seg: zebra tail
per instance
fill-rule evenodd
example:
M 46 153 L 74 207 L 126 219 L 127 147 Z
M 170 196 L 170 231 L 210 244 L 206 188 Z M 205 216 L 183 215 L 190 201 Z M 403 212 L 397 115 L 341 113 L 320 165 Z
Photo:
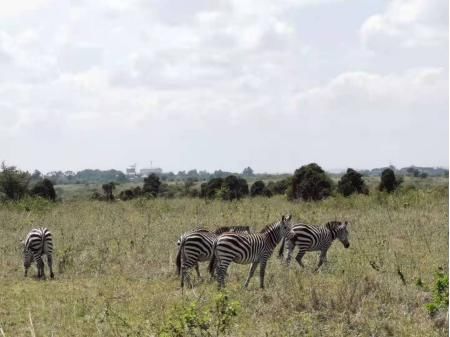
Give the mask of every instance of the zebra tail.
M 181 274 L 181 259 L 182 251 L 184 248 L 184 238 L 183 238 L 180 243 L 177 254 L 176 259 L 176 265 L 177 275 L 180 276 Z
M 284 256 L 284 250 L 285 242 L 285 238 L 283 238 L 282 241 L 279 252 L 278 257 L 278 258 L 282 259 Z
M 214 276 L 214 274 L 216 263 L 217 258 L 216 257 L 216 249 L 217 241 L 216 241 L 213 246 L 212 255 L 208 268 L 208 270 L 211 276 Z

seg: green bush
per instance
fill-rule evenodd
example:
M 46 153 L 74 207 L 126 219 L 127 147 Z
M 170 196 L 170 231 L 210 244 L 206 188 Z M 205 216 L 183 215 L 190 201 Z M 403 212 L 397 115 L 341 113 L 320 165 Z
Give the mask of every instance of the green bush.
M 27 195 L 28 191 L 28 185 L 30 180 L 30 176 L 28 172 L 24 172 L 17 169 L 13 166 L 8 166 L 3 162 L 1 166 L 0 179 L 0 191 L 5 199 L 12 200 L 18 200 L 22 198 Z
M 148 177 L 144 178 L 144 183 L 142 191 L 144 192 L 142 193 L 153 197 L 157 197 L 160 192 L 161 183 L 160 178 L 156 175 L 151 173 Z
M 402 179 L 397 179 L 394 172 L 391 168 L 386 168 L 388 169 L 383 170 L 381 174 L 381 181 L 379 185 L 379 190 L 381 191 L 385 191 L 389 193 L 393 192 L 394 191 L 399 187 L 402 182 Z
M 164 337 L 202 336 L 219 336 L 227 334 L 231 330 L 233 319 L 237 317 L 240 304 L 236 301 L 231 301 L 228 294 L 224 292 L 221 292 L 214 298 L 214 302 L 202 308 L 199 303 L 195 301 L 183 306 L 176 307 L 166 319 L 160 329 L 159 336 Z
M 358 172 L 348 167 L 346 174 L 343 175 L 338 183 L 338 187 L 337 188 L 338 192 L 346 197 L 351 195 L 355 193 L 364 194 L 368 194 L 369 192 L 368 188 L 363 179 L 362 180 L 362 175 Z
M 33 187 L 30 192 L 32 196 L 37 196 L 53 201 L 57 200 L 56 199 L 56 193 L 52 182 L 48 179 L 44 179 L 42 180 L 37 182 Z
M 443 273 L 442 271 L 438 271 L 435 276 L 435 282 L 433 288 L 433 301 L 427 304 L 426 307 L 430 315 L 430 316 L 434 316 L 438 311 L 443 310 L 448 310 L 449 302 L 449 282 L 448 275 Z
M 259 180 L 253 183 L 250 190 L 250 195 L 251 197 L 260 196 L 272 197 L 272 192 L 268 189 L 263 181 Z
M 324 199 L 331 195 L 332 189 L 332 182 L 331 180 L 320 166 L 315 163 L 311 163 L 296 170 L 287 191 L 288 199 L 302 199 L 306 201 L 315 201 Z

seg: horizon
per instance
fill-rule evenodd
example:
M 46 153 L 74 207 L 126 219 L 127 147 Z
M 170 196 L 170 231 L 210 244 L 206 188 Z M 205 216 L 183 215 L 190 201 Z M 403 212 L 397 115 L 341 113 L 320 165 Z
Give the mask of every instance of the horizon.
M 0 159 L 18 168 L 48 172 L 57 168 L 78 171 L 86 167 L 125 169 L 130 163 L 139 162 L 144 168 L 152 161 L 154 165 L 175 172 L 194 166 L 211 172 L 216 168 L 236 173 L 248 166 L 259 172 L 291 172 L 301 166 L 314 161 L 327 170 L 344 167 L 360 168 L 389 166 L 404 167 L 411 165 L 449 168 L 448 0 L 379 0 L 368 3 L 348 0 L 290 0 L 277 3 L 265 0 L 256 3 L 232 0 L 212 2 L 106 1 L 101 2 L 41 0 L 34 2 L 18 0 L 0 5 Z

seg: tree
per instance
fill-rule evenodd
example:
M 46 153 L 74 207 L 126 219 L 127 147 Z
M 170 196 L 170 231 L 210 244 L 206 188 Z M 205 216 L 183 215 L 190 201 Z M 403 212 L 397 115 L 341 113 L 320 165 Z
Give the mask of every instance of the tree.
M 201 189 L 200 196 L 206 198 L 210 199 L 215 198 L 218 191 L 222 188 L 223 178 L 212 178 L 206 183 L 201 184 Z
M 159 178 L 156 174 L 153 173 L 144 179 L 143 192 L 145 194 L 149 195 L 153 197 L 157 197 L 160 191 L 161 186 L 161 182 Z
M 249 193 L 248 185 L 245 179 L 236 177 L 235 175 L 228 175 L 223 181 L 221 188 L 221 195 L 222 199 L 227 200 L 239 199 Z
M 267 187 L 273 195 L 281 195 L 285 194 L 287 189 L 288 189 L 288 186 L 292 185 L 292 179 L 291 177 L 276 181 L 270 181 L 267 185 Z
M 27 194 L 30 177 L 29 173 L 21 171 L 17 169 L 13 166 L 7 166 L 4 162 L 0 165 L 2 170 L 0 173 L 0 191 L 4 194 L 7 199 L 14 200 L 19 200 Z
M 368 188 L 365 183 L 360 173 L 348 167 L 346 174 L 343 175 L 338 183 L 338 187 L 337 188 L 338 192 L 345 196 L 345 197 L 349 196 L 354 193 L 369 194 Z
M 253 183 L 250 190 L 250 195 L 251 197 L 260 196 L 272 197 L 272 192 L 268 189 L 263 181 L 259 180 Z
M 293 199 L 298 199 L 300 198 L 306 201 L 315 201 L 323 199 L 329 196 L 332 190 L 332 182 L 320 166 L 315 163 L 310 163 L 310 164 L 303 166 L 295 171 L 292 180 L 292 184 L 288 194 L 288 198 Z
M 254 176 L 254 172 L 252 168 L 250 167 L 248 167 L 244 169 L 242 173 L 243 176 L 245 176 L 249 177 Z
M 46 178 L 36 183 L 31 190 L 31 195 L 37 196 L 53 201 L 57 200 L 56 199 L 56 192 L 55 192 L 53 184 L 49 179 Z
M 397 189 L 399 185 L 400 185 L 402 181 L 401 179 L 397 179 L 394 172 L 391 168 L 384 169 L 381 175 L 381 181 L 379 186 L 379 190 L 381 191 L 385 191 L 389 193 L 390 193 Z
M 114 200 L 113 190 L 115 189 L 115 185 L 114 182 L 108 182 L 110 183 L 103 184 L 102 187 L 104 194 L 106 200 L 110 201 Z

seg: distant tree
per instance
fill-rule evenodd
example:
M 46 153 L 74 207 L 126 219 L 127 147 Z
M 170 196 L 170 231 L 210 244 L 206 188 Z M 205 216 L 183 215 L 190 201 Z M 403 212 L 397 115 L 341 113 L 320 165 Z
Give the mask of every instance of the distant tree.
M 272 192 L 268 189 L 263 181 L 259 180 L 253 183 L 250 189 L 250 195 L 251 197 L 260 196 L 272 197 Z
M 381 181 L 379 186 L 379 190 L 381 191 L 385 191 L 389 193 L 390 193 L 397 189 L 399 185 L 400 185 L 402 181 L 401 179 L 397 179 L 394 172 L 391 168 L 384 169 L 381 175 Z
M 337 188 L 338 192 L 345 196 L 345 197 L 349 196 L 354 193 L 367 194 L 369 191 L 360 173 L 348 167 L 346 174 L 343 175 L 338 183 L 338 187 Z
M 42 174 L 39 170 L 34 170 L 34 171 L 31 175 L 30 184 L 34 184 L 42 180 L 43 175 Z
M 15 200 L 19 200 L 27 194 L 30 177 L 29 173 L 21 171 L 17 169 L 13 166 L 7 166 L 4 162 L 1 164 L 0 181 L 0 191 L 4 195 L 6 199 Z
M 332 182 L 320 166 L 315 163 L 311 163 L 296 170 L 292 179 L 292 184 L 288 194 L 288 199 L 298 199 L 300 198 L 306 201 L 315 201 L 323 199 L 329 196 L 332 190 Z
M 110 201 L 114 200 L 113 190 L 115 189 L 115 185 L 114 182 L 108 182 L 110 183 L 103 184 L 102 187 L 104 194 L 105 199 L 108 201 Z
M 420 178 L 424 179 L 428 177 L 428 174 L 425 172 L 421 172 L 419 175 Z
M 158 176 L 152 173 L 147 177 L 144 180 L 143 190 L 143 194 L 149 195 L 153 197 L 157 197 L 160 191 L 161 183 L 161 182 Z
M 119 194 L 119 198 L 124 201 L 130 200 L 134 198 L 135 197 L 134 192 L 132 189 L 128 189 L 121 191 Z
M 206 198 L 210 199 L 215 198 L 218 193 L 222 187 L 223 182 L 223 178 L 212 178 L 206 183 L 201 184 L 201 189 L 200 196 Z
M 273 195 L 283 195 L 287 192 L 288 186 L 292 185 L 292 181 L 291 183 L 292 178 L 290 177 L 291 178 L 286 178 L 281 180 L 275 181 L 270 181 L 267 185 L 267 187 Z
M 254 172 L 252 168 L 250 167 L 248 167 L 244 169 L 242 173 L 243 176 L 245 176 L 249 177 L 254 176 Z
M 56 194 L 53 183 L 48 179 L 46 178 L 36 183 L 31 190 L 31 195 L 37 196 L 53 201 L 57 200 L 56 199 Z
M 412 176 L 417 177 L 420 175 L 420 171 L 416 168 L 414 167 L 410 167 L 406 169 L 406 170 L 408 174 L 408 175 Z

